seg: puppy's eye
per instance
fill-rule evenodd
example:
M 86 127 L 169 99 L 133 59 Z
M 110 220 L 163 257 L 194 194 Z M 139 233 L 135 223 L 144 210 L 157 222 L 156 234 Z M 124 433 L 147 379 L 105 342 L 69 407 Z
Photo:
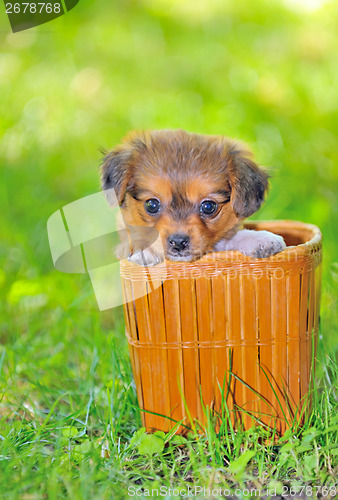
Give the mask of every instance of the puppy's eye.
M 206 215 L 211 215 L 215 213 L 218 207 L 216 203 L 214 201 L 210 200 L 206 200 L 202 202 L 200 206 L 200 210 L 201 214 Z
M 160 201 L 154 198 L 151 198 L 145 202 L 145 210 L 146 210 L 148 214 L 152 215 L 158 213 L 160 209 Z

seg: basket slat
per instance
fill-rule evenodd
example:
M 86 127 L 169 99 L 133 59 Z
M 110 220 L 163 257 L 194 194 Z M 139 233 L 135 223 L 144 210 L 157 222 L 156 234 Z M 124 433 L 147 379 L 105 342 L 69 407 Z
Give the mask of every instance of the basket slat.
M 287 412 L 287 408 L 285 402 L 285 389 L 287 385 L 287 369 L 286 322 L 287 318 L 286 299 L 286 279 L 284 275 L 279 277 L 278 273 L 274 273 L 273 277 L 271 277 L 271 302 L 272 306 L 271 315 L 272 320 L 271 327 L 271 332 L 274 339 L 272 349 L 272 378 L 275 384 L 276 392 L 277 396 L 273 399 L 280 419 L 278 423 L 277 429 L 281 434 L 285 429 L 285 417 Z
M 169 372 L 167 350 L 160 348 L 154 348 L 152 352 L 152 360 L 151 371 L 154 397 L 156 404 L 156 412 L 167 417 L 170 413 L 171 407 L 169 396 Z M 167 341 L 163 293 L 162 287 L 158 287 L 149 294 L 150 301 L 148 299 L 150 322 L 151 339 L 157 339 L 157 343 L 164 345 Z M 162 429 L 166 430 L 171 426 L 162 416 L 157 416 L 155 429 Z
M 241 316 L 241 330 L 243 365 L 241 369 L 243 379 L 247 385 L 244 386 L 244 402 L 243 409 L 250 414 L 257 414 L 258 408 L 258 398 L 257 394 L 258 388 L 258 350 L 257 339 L 256 316 L 256 297 L 254 285 L 254 276 L 244 274 L 241 280 L 240 295 L 242 315 Z M 252 419 L 247 413 L 244 418 L 246 428 L 251 427 L 253 423 Z
M 290 417 L 293 418 L 297 413 L 297 405 L 300 399 L 300 344 L 299 340 L 300 330 L 300 275 L 289 275 L 287 278 L 287 354 L 288 382 L 289 396 L 288 400 L 291 411 Z
M 259 408 L 259 417 L 266 425 L 270 426 L 273 424 L 271 416 L 273 401 L 273 392 L 268 380 L 272 375 L 272 351 L 271 328 L 271 281 L 266 274 L 256 278 L 256 301 L 258 324 L 258 337 L 260 342 L 259 351 L 259 382 L 258 391 L 261 396 Z
M 171 376 L 169 380 L 170 400 L 170 417 L 180 422 L 185 417 L 184 406 L 181 395 L 184 389 L 183 366 L 183 354 L 182 349 L 177 348 L 175 349 L 168 349 L 168 365 L 171 371 Z M 168 343 L 180 345 L 182 341 L 180 309 L 179 286 L 178 280 L 165 281 L 163 288 L 164 292 L 164 301 L 166 314 L 165 316 L 167 336 Z
M 203 278 L 196 279 L 196 301 L 197 309 L 198 331 L 198 341 L 203 342 L 212 340 L 214 336 L 214 332 L 211 303 L 211 285 L 210 281 Z M 199 350 L 200 362 L 200 370 L 201 392 L 203 396 L 203 406 L 209 408 L 214 408 L 214 390 L 213 386 L 214 374 L 214 369 L 212 361 L 212 352 L 210 348 L 203 348 Z
M 309 293 L 309 272 L 304 272 L 301 276 L 300 299 L 300 381 L 301 401 L 303 401 L 308 393 L 309 375 L 309 363 L 308 342 L 309 340 L 307 328 L 308 303 Z
M 193 418 L 202 419 L 202 411 L 199 391 L 195 389 L 200 387 L 199 351 L 197 347 L 187 348 L 183 349 L 183 363 L 184 385 L 184 394 L 185 404 Z M 195 284 L 194 280 L 183 279 L 179 282 L 180 292 L 181 321 L 182 333 L 182 341 L 188 343 L 196 343 L 197 339 L 197 320 L 196 303 Z
M 144 375 L 141 370 L 144 370 L 144 365 L 141 358 L 142 355 L 140 351 L 133 349 L 132 343 L 129 343 L 129 350 L 131 354 L 131 362 L 133 370 L 137 392 L 139 404 L 141 408 L 152 407 L 153 405 L 153 400 L 151 397 L 151 401 L 147 400 L 147 395 L 144 396 L 143 391 L 143 385 L 147 378 Z M 136 325 L 133 301 L 133 288 L 131 283 L 124 279 L 122 283 L 125 300 L 124 310 L 125 314 L 126 326 L 130 334 L 133 341 L 138 341 L 138 331 Z
M 232 346 L 232 362 L 231 371 L 237 377 L 232 377 L 233 381 L 232 390 L 235 413 L 235 422 L 242 422 L 244 416 L 241 411 L 237 411 L 238 408 L 242 408 L 246 401 L 245 397 L 246 395 L 245 386 L 239 381 L 243 378 L 242 368 L 246 362 L 245 355 L 245 349 L 242 342 L 242 327 L 241 327 L 243 312 L 241 309 L 242 304 L 241 299 L 241 287 L 240 280 L 231 277 L 229 281 L 228 298 L 230 306 L 229 319 L 230 323 L 229 330 L 229 334 L 230 346 Z
M 133 295 L 140 298 L 134 300 L 134 306 L 135 316 L 137 320 L 138 332 L 138 337 L 140 342 L 151 343 L 152 339 L 149 307 L 147 294 L 145 295 L 148 290 L 148 284 L 140 281 L 133 283 Z M 157 389 L 155 385 L 153 385 L 153 378 L 152 371 L 154 362 L 153 361 L 154 353 L 146 349 L 141 349 L 139 352 L 139 361 L 141 366 L 142 382 L 142 388 L 144 403 L 143 409 L 150 411 L 156 406 L 156 393 Z M 156 416 L 150 414 L 146 414 L 147 421 L 150 428 L 157 428 L 158 422 Z
M 226 278 L 222 276 L 216 276 L 212 278 L 212 314 L 214 330 L 214 341 L 217 342 L 224 340 L 224 337 L 229 338 L 228 325 L 229 324 L 226 306 L 225 290 L 228 288 L 226 282 L 224 290 L 224 281 Z M 229 350 L 225 347 L 221 347 L 217 349 L 212 349 L 213 379 L 214 396 L 215 400 L 214 408 L 218 415 L 222 413 L 222 394 L 226 397 L 228 386 L 229 372 Z M 219 300 L 224 296 L 224 300 Z

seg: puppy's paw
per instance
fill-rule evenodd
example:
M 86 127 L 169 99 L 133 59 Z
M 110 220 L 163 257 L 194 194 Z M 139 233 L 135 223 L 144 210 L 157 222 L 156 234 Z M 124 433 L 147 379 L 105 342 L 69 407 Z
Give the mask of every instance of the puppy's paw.
M 116 246 L 115 251 L 115 253 L 116 257 L 120 260 L 128 259 L 128 258 L 131 254 L 131 249 L 128 240 L 126 240 L 121 242 Z
M 249 248 L 249 253 L 246 253 L 246 255 L 249 255 L 255 258 L 266 258 L 282 251 L 286 248 L 286 245 L 283 238 L 279 235 L 275 235 L 275 234 L 264 231 L 267 235 L 262 235 L 257 239 L 256 244 Z
M 237 250 L 246 255 L 255 258 L 266 258 L 280 252 L 286 248 L 286 245 L 282 237 L 273 233 L 263 230 L 259 231 L 249 230 L 241 230 L 231 239 L 227 241 L 223 240 L 215 245 L 215 251 L 224 250 Z
M 128 256 L 128 260 L 133 263 L 143 266 L 153 266 L 160 263 L 164 260 L 164 256 L 157 252 L 151 246 L 143 250 L 138 250 Z
M 123 260 L 127 259 L 131 262 L 143 266 L 153 266 L 160 263 L 164 260 L 164 252 L 160 237 L 155 241 L 149 238 L 149 235 L 142 233 L 141 236 L 148 236 L 148 238 L 140 238 L 140 230 L 138 233 L 134 227 L 133 231 L 124 232 L 120 232 L 120 241 L 115 250 L 115 254 L 119 260 Z

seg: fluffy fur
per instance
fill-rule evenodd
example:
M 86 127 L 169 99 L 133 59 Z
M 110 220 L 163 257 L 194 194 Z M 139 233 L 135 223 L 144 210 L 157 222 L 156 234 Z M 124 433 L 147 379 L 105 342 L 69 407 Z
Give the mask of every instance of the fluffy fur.
M 119 258 L 126 258 L 139 264 L 153 265 L 166 258 L 170 260 L 187 261 L 196 260 L 208 252 L 233 249 L 254 257 L 267 257 L 284 249 L 285 243 L 281 237 L 265 231 L 258 232 L 239 229 L 242 220 L 256 212 L 261 205 L 268 187 L 268 174 L 254 162 L 251 154 L 244 145 L 222 136 L 210 136 L 188 133 L 182 130 L 159 130 L 157 131 L 135 132 L 128 135 L 121 144 L 106 155 L 101 168 L 102 190 L 114 189 L 118 200 L 129 237 L 128 241 L 121 242 L 118 252 Z M 150 213 L 149 203 L 160 207 L 156 213 Z M 151 245 L 154 240 L 152 228 L 161 237 Z M 202 210 L 216 206 L 210 215 Z

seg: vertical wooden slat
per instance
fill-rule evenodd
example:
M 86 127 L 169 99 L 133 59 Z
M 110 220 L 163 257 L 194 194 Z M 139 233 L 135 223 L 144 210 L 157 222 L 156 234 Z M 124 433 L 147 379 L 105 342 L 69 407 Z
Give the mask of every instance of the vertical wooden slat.
M 178 279 L 166 280 L 163 285 L 165 309 L 166 313 L 165 317 L 167 336 L 167 340 L 169 344 L 177 344 L 177 348 L 168 348 L 168 368 L 170 372 L 169 384 L 170 398 L 170 416 L 177 421 L 181 421 L 185 415 L 185 411 L 181 394 L 184 389 L 184 382 L 183 375 L 184 371 L 183 364 L 183 350 L 181 346 L 182 341 L 181 328 L 179 285 Z M 178 432 L 183 431 L 183 428 L 179 428 Z M 172 422 L 171 426 L 175 425 Z
M 229 273 L 228 277 L 227 302 L 229 306 L 228 316 L 229 318 L 229 342 L 232 347 L 232 354 L 231 358 L 232 364 L 232 372 L 240 378 L 242 378 L 242 369 L 244 361 L 244 351 L 242 346 L 241 331 L 241 312 L 240 279 L 239 280 L 240 271 L 234 269 L 235 273 Z M 231 386 L 233 397 L 233 402 L 235 410 L 235 415 L 236 421 L 242 422 L 243 420 L 241 411 L 236 408 L 242 409 L 245 401 L 244 385 L 239 380 L 232 376 L 232 382 Z
M 215 411 L 219 413 L 221 412 L 222 391 L 224 387 L 224 397 L 227 392 L 227 370 L 229 369 L 228 362 L 228 351 L 225 346 L 226 332 L 226 311 L 224 281 L 224 276 L 214 276 L 212 279 L 212 309 L 214 332 L 214 339 L 215 343 L 220 342 L 224 343 L 224 347 L 219 346 L 213 349 L 214 378 L 213 382 L 214 386 L 215 402 Z
M 235 379 L 232 374 L 233 370 L 233 361 L 234 351 L 232 329 L 231 310 L 232 310 L 230 281 L 232 278 L 230 273 L 228 272 L 223 275 L 225 316 L 225 327 L 226 331 L 225 335 L 227 340 L 227 348 L 225 353 L 226 359 L 226 390 L 225 397 L 227 396 L 226 404 L 227 404 L 229 411 L 232 425 L 235 426 L 238 417 L 238 413 L 235 407 L 235 390 L 237 386 L 235 384 Z
M 201 343 L 199 351 L 201 392 L 202 396 L 203 404 L 206 408 L 213 408 L 214 402 L 213 374 L 212 351 L 211 345 L 214 336 L 212 311 L 211 306 L 211 286 L 210 279 L 203 277 L 196 279 L 196 300 L 197 312 L 198 334 L 198 338 Z M 205 418 L 202 419 L 205 423 Z M 208 343 L 209 347 L 206 346 Z
M 300 394 L 302 402 L 304 404 L 304 399 L 307 394 L 308 388 L 309 359 L 308 350 L 308 341 L 307 322 L 308 306 L 309 284 L 309 271 L 304 268 L 301 278 L 300 301 Z
M 315 299 L 314 322 L 314 333 L 315 337 L 314 342 L 314 347 L 315 361 L 316 359 L 317 346 L 318 338 L 319 323 L 320 315 L 320 309 L 321 287 L 322 267 L 320 263 L 315 271 Z
M 314 334 L 315 336 L 314 329 L 314 320 L 315 298 L 315 269 L 311 269 L 309 276 L 309 290 L 308 313 L 307 323 L 308 343 L 308 351 L 309 367 L 309 371 L 312 367 L 313 355 L 313 348 Z M 308 376 L 310 382 L 310 372 Z
M 254 280 L 251 273 L 246 272 L 242 274 L 240 283 L 241 317 L 241 326 L 242 356 L 243 361 L 242 370 L 242 377 L 246 385 L 243 387 L 244 395 L 244 403 L 243 408 L 247 412 L 255 414 L 258 409 L 257 395 L 253 392 L 258 390 L 258 353 L 256 327 L 256 312 Z M 252 427 L 254 421 L 248 414 L 244 414 L 245 427 L 248 428 Z
M 311 269 L 309 279 L 309 291 L 308 314 L 308 323 L 307 327 L 308 331 L 308 341 L 309 369 L 309 373 L 308 377 L 309 381 L 309 399 L 308 410 L 312 409 L 313 397 L 314 384 L 315 368 L 315 349 L 314 351 L 316 333 L 314 329 L 314 321 L 316 293 L 316 271 L 314 265 Z
M 316 293 L 315 300 L 314 322 L 314 328 L 315 332 L 318 332 L 319 328 L 320 309 L 321 289 L 322 270 L 322 266 L 323 265 L 319 264 L 315 271 L 315 295 Z
M 138 331 L 136 322 L 134 305 L 133 300 L 133 294 L 132 285 L 130 280 L 126 279 L 124 282 L 124 286 L 125 294 L 127 301 L 125 305 L 126 311 L 127 311 L 129 328 L 130 328 L 129 333 L 131 337 L 134 341 L 138 341 Z M 141 371 L 142 365 L 138 349 L 137 351 L 133 345 L 133 349 L 135 368 L 134 376 L 135 378 L 135 384 L 138 381 L 140 387 L 139 394 L 144 405 L 146 403 L 145 399 L 146 399 L 147 394 L 144 394 L 144 385 L 147 381 L 147 378 L 144 378 Z M 145 414 L 141 411 L 141 416 L 143 424 L 147 426 Z M 141 404 L 139 399 L 140 406 Z
M 277 429 L 282 433 L 286 424 L 284 415 L 287 415 L 287 406 L 285 398 L 285 391 L 284 389 L 287 384 L 287 351 L 286 298 L 286 279 L 284 269 L 275 268 L 271 277 L 271 312 L 272 330 L 275 341 L 272 348 L 272 356 L 273 360 L 272 369 L 273 382 L 277 396 L 276 406 L 278 418 L 278 424 Z
M 288 384 L 289 404 L 293 413 L 290 418 L 294 417 L 297 413 L 297 408 L 300 398 L 300 275 L 296 270 L 287 276 L 287 352 Z
M 200 375 L 199 352 L 198 348 L 191 346 L 191 343 L 196 343 L 198 339 L 196 309 L 195 284 L 193 279 L 183 279 L 179 281 L 180 297 L 181 321 L 182 341 L 187 344 L 183 351 L 184 379 L 184 394 L 185 402 L 193 419 L 195 418 L 202 419 L 202 411 L 200 401 Z
M 150 323 L 151 336 L 153 344 L 159 344 L 161 347 L 152 349 L 152 375 L 153 387 L 156 387 L 156 393 L 154 392 L 157 410 L 158 413 L 167 417 L 170 412 L 169 389 L 169 376 L 167 350 L 164 344 L 167 343 L 163 294 L 163 287 L 158 287 L 151 292 L 148 296 Z M 156 421 L 156 428 L 167 431 L 170 426 L 167 419 L 157 416 Z
M 270 427 L 274 427 L 274 410 L 272 406 L 273 402 L 273 392 L 269 383 L 272 379 L 272 340 L 273 334 L 271 326 L 271 289 L 270 291 L 271 282 L 265 268 L 259 275 L 257 272 L 256 283 L 256 315 L 258 322 L 258 334 L 260 346 L 259 349 L 259 386 L 258 390 L 262 398 L 259 404 L 259 417 L 264 423 Z
M 139 342 L 146 346 L 138 347 L 134 347 L 134 351 L 138 353 L 142 381 L 143 403 L 143 408 L 148 411 L 156 412 L 156 388 L 153 384 L 152 368 L 153 364 L 152 356 L 153 350 L 151 346 L 153 341 L 151 333 L 149 314 L 149 309 L 147 293 L 148 293 L 148 286 L 146 281 L 134 280 L 132 286 L 135 297 L 140 297 L 134 300 L 134 306 L 137 324 L 138 338 Z M 150 430 L 157 428 L 158 422 L 157 417 L 149 413 L 143 412 L 143 417 L 146 424 L 146 428 Z
M 140 359 L 139 352 L 134 346 L 128 343 L 130 358 L 134 376 L 138 399 L 140 408 L 144 408 L 143 388 L 141 370 L 141 363 Z M 132 327 L 136 324 L 131 321 L 129 316 L 130 312 L 128 303 L 132 298 L 132 294 L 131 285 L 128 280 L 122 280 L 122 290 L 124 301 L 124 315 L 125 319 L 126 327 L 128 334 L 134 341 L 138 341 L 136 328 Z M 144 426 L 145 424 L 145 416 L 143 412 L 141 412 L 141 417 Z M 129 307 L 133 310 L 131 312 L 134 316 L 134 311 L 132 307 Z

